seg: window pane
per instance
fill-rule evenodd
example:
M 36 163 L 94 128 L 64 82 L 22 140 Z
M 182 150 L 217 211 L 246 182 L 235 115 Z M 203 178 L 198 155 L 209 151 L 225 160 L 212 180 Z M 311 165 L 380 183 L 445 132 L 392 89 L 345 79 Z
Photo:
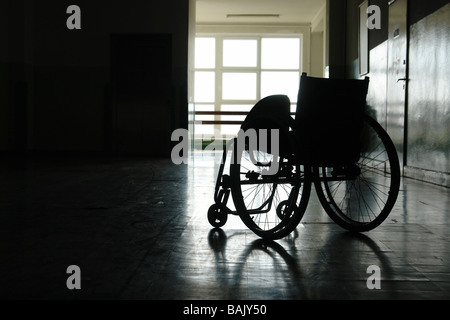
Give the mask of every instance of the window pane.
M 261 51 L 261 64 L 263 69 L 299 69 L 300 61 L 300 38 L 263 38 L 261 41 L 262 48 Z
M 223 121 L 244 121 L 246 116 L 244 115 L 221 115 L 220 119 Z
M 256 73 L 224 73 L 223 77 L 222 98 L 228 100 L 256 100 L 256 89 L 257 85 L 256 78 L 257 80 Z
M 240 125 L 222 125 L 220 130 L 221 134 L 226 135 L 230 137 L 233 137 L 237 135 L 240 129 Z
M 215 68 L 215 38 L 195 38 L 195 68 Z
M 214 111 L 214 105 L 208 104 L 196 104 L 195 106 L 195 110 L 196 112 L 199 111 Z
M 257 40 L 223 40 L 223 66 L 228 67 L 257 67 Z
M 245 112 L 249 112 L 253 106 L 254 105 L 221 105 L 221 111 L 232 111 Z
M 278 94 L 282 94 L 287 95 L 292 102 L 296 102 L 299 88 L 299 72 L 261 72 L 261 97 L 263 98 L 270 95 Z
M 291 104 L 290 112 L 294 114 L 292 115 L 295 119 L 295 116 L 297 105 L 295 104 Z
M 198 123 L 201 121 L 201 122 L 206 121 L 213 121 L 215 120 L 215 116 L 213 115 L 198 115 L 198 113 L 195 117 L 195 122 Z
M 194 97 L 195 102 L 214 102 L 215 98 L 215 72 L 203 72 L 197 71 L 199 72 L 195 72 Z
M 209 135 L 215 134 L 214 133 L 214 125 L 210 125 L 196 124 L 195 127 L 194 132 L 195 130 L 195 137 L 197 137 L 197 138 L 204 134 Z

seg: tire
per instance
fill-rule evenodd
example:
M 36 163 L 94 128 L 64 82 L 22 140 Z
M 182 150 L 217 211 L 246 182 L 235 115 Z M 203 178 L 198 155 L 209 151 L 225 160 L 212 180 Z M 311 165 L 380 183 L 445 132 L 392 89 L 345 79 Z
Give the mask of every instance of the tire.
M 236 209 L 243 223 L 251 230 L 260 237 L 273 240 L 285 237 L 295 229 L 303 216 L 307 206 L 311 189 L 311 169 L 297 164 L 291 159 L 284 157 L 275 157 L 272 153 L 257 149 L 250 150 L 247 144 L 244 148 L 237 147 L 235 142 L 233 154 L 234 163 L 230 164 L 231 191 Z M 279 162 L 278 172 L 272 176 L 262 174 L 275 159 Z M 256 163 L 250 158 L 252 153 Z
M 224 204 L 220 204 L 214 203 L 216 204 L 211 205 L 209 209 L 207 214 L 208 220 L 211 225 L 212 226 L 218 228 L 223 226 L 226 224 L 228 217 L 229 210 L 227 208 Z
M 395 147 L 386 131 L 372 118 L 365 116 L 364 118 L 361 139 L 361 157 L 357 163 L 346 167 L 335 168 L 325 167 L 317 167 L 313 168 L 314 176 L 314 181 L 319 200 L 330 218 L 340 226 L 350 231 L 358 232 L 369 231 L 380 225 L 387 217 L 391 211 L 397 199 L 400 185 L 400 169 L 398 157 Z

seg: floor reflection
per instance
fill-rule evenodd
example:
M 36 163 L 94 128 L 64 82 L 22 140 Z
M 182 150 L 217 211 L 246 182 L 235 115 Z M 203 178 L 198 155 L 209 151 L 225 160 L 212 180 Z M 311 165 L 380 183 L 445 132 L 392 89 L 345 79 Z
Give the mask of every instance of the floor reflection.
M 372 275 L 366 271 L 371 264 L 379 267 L 381 271 L 382 292 L 389 293 L 385 297 L 395 298 L 395 289 L 391 280 L 393 273 L 390 260 L 381 250 L 379 246 L 369 237 L 365 235 L 346 232 L 335 232 L 329 233 L 323 246 L 317 250 L 302 250 L 296 247 L 297 241 L 301 236 L 297 230 L 288 239 L 277 242 L 260 239 L 254 240 L 244 247 L 233 262 L 227 256 L 227 246 L 234 247 L 233 241 L 242 241 L 243 232 L 232 233 L 228 237 L 226 232 L 219 228 L 213 228 L 208 235 L 208 242 L 215 258 L 217 286 L 228 289 L 227 299 L 264 299 L 269 296 L 273 299 L 349 299 L 362 297 L 359 292 L 364 291 L 371 292 L 367 287 L 367 279 Z
M 32 162 L 26 167 L 5 163 L 0 169 L 0 177 L 6 186 L 0 196 L 2 235 L 0 246 L 4 263 L 0 264 L 0 273 L 6 276 L 0 279 L 0 296 L 9 299 L 167 299 L 194 300 L 264 299 L 450 299 L 450 227 L 449 218 L 450 194 L 447 189 L 403 178 L 398 201 L 387 219 L 378 228 L 363 234 L 348 233 L 329 219 L 313 191 L 305 214 L 297 229 L 285 238 L 272 242 L 263 241 L 245 226 L 238 216 L 230 216 L 223 229 L 211 229 L 206 213 L 212 203 L 217 172 L 211 157 L 200 155 L 187 166 L 176 166 L 168 159 L 58 159 Z M 78 265 L 81 269 L 82 291 L 67 290 L 65 269 L 70 265 Z M 381 289 L 368 289 L 367 282 L 371 274 L 366 271 L 373 265 L 380 267 Z

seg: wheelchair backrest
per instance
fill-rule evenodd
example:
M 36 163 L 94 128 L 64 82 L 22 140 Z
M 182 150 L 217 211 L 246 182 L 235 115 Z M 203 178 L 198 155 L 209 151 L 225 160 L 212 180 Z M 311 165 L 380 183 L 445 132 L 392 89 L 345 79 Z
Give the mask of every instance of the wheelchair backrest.
M 310 77 L 304 72 L 301 77 L 295 120 L 296 131 L 302 148 L 305 152 L 304 158 L 309 160 L 311 164 L 325 166 L 343 165 L 355 162 L 359 159 L 360 150 L 360 134 L 369 81 L 368 76 L 364 80 L 350 79 L 331 79 Z
M 261 129 L 266 130 L 267 134 L 266 137 L 268 142 L 268 146 L 266 152 L 271 153 L 272 151 L 271 143 L 272 139 L 272 135 L 271 130 L 278 130 L 278 151 L 280 156 L 287 157 L 292 153 L 289 138 L 289 128 L 293 126 L 293 120 L 290 114 L 290 99 L 285 95 L 271 95 L 260 100 L 251 110 L 245 119 L 241 127 L 245 131 L 252 129 L 256 130 L 257 134 L 257 142 L 259 146 L 260 140 L 259 133 Z
M 244 121 L 243 128 L 249 123 L 256 121 L 263 121 L 273 120 L 277 122 L 286 122 L 290 116 L 290 102 L 289 98 L 285 95 L 272 95 L 264 98 L 257 102 L 246 117 Z M 270 126 L 267 128 L 270 129 Z

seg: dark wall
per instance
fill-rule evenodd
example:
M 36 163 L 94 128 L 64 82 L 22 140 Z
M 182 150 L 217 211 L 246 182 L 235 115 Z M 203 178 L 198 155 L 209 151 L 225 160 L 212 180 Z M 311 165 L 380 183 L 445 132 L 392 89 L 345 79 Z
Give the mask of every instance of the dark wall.
M 0 3 L 0 42 L 6 45 L 6 50 L 0 50 L 0 150 L 75 152 L 102 152 L 111 151 L 111 135 L 115 135 L 111 114 L 114 108 L 114 91 L 112 85 L 111 60 L 111 39 L 113 34 L 167 34 L 172 40 L 170 98 L 170 119 L 158 131 L 172 132 L 175 128 L 187 126 L 187 94 L 188 2 L 183 0 L 161 0 L 93 1 L 79 0 L 75 1 L 53 0 L 40 1 L 22 0 L 11 0 Z M 69 30 L 66 26 L 67 15 L 66 10 L 71 3 L 81 7 L 81 30 Z
M 0 41 L 1 45 L 0 54 L 0 148 L 8 147 L 12 150 L 18 150 L 22 148 L 26 142 L 24 140 L 27 134 L 26 128 L 27 126 L 27 99 L 24 95 L 27 89 L 25 81 L 25 78 L 30 75 L 30 71 L 25 62 L 29 60 L 29 55 L 26 54 L 25 31 L 27 27 L 29 14 L 29 10 L 25 10 L 23 4 L 19 1 L 2 1 L 0 4 Z
M 409 24 L 412 25 L 431 14 L 450 2 L 449 0 L 431 0 L 427 1 L 419 0 L 409 0 L 408 4 L 409 8 Z

